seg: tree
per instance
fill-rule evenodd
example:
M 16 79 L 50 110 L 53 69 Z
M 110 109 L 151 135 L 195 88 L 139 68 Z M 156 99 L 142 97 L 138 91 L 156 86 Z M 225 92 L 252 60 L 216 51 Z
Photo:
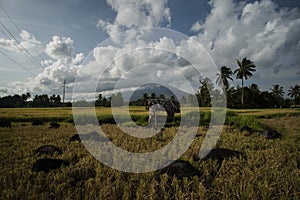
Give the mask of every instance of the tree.
M 116 94 L 112 94 L 111 100 L 112 104 L 111 105 L 115 107 L 119 107 L 123 106 L 124 102 L 122 95 L 123 94 L 119 92 L 115 95 Z
M 103 99 L 102 94 L 99 94 L 97 100 L 95 102 L 95 106 L 104 106 L 104 102 Z
M 221 69 L 221 73 L 218 73 L 216 74 L 218 77 L 216 81 L 216 83 L 220 86 L 224 85 L 226 92 L 229 86 L 229 84 L 228 79 L 233 80 L 231 77 L 232 73 L 232 70 L 229 68 L 225 66 L 222 66 Z
M 290 86 L 288 91 L 288 95 L 292 98 L 294 98 L 294 104 L 296 107 L 297 101 L 297 99 L 300 95 L 300 86 L 296 84 L 295 86 Z
M 50 99 L 50 105 L 53 107 L 57 107 L 61 105 L 61 99 L 60 95 L 57 95 L 57 97 L 54 93 L 49 99 Z
M 284 94 L 283 87 L 278 85 L 279 84 L 276 84 L 272 86 L 274 87 L 272 88 L 271 89 L 272 96 L 273 95 L 276 97 L 284 98 L 283 97 Z
M 191 94 L 189 94 L 187 98 L 187 103 L 191 106 L 197 106 L 195 105 L 200 106 L 198 105 L 197 104 L 197 99 L 195 95 Z
M 165 99 L 166 98 L 164 94 L 160 94 L 159 97 L 159 99 Z
M 146 102 L 147 102 L 147 101 L 149 98 L 148 94 L 146 93 L 144 93 L 143 96 L 143 101 Z
M 186 97 L 184 96 L 182 96 L 180 100 L 181 105 L 182 104 L 186 104 L 187 102 Z
M 152 99 L 156 99 L 156 94 L 155 93 L 151 93 L 150 98 Z
M 250 96 L 249 105 L 250 103 L 249 107 L 251 108 L 255 108 L 259 107 L 259 98 L 260 92 L 259 88 L 257 84 L 251 84 L 251 86 L 249 88 Z
M 199 80 L 201 85 L 199 88 L 200 90 L 200 94 L 199 94 L 200 96 L 202 107 L 207 107 L 211 105 L 210 91 L 211 92 L 212 92 L 214 87 L 213 86 L 211 79 L 207 78 L 203 78 L 205 79 Z
M 275 100 L 273 96 L 270 92 L 266 91 L 262 91 L 259 96 L 259 107 L 262 108 L 269 108 L 273 106 L 271 105 L 274 105 Z
M 36 95 L 34 99 L 33 100 L 33 105 L 36 107 L 48 107 L 50 103 L 50 100 L 47 94 L 44 94 L 40 95 Z
M 237 63 L 239 67 L 234 72 L 235 75 L 236 73 L 236 79 L 241 79 L 242 81 L 242 93 L 241 98 L 242 108 L 244 105 L 244 79 L 246 80 L 252 76 L 253 74 L 251 73 L 256 71 L 256 67 L 253 62 L 245 57 L 242 61 L 241 61 L 237 59 Z
M 272 89 L 271 87 L 271 93 L 274 97 L 276 101 L 275 106 L 277 106 L 277 104 L 281 105 L 283 101 L 283 96 L 284 94 L 283 87 L 278 85 L 279 84 L 275 84 L 275 86 L 274 84 Z

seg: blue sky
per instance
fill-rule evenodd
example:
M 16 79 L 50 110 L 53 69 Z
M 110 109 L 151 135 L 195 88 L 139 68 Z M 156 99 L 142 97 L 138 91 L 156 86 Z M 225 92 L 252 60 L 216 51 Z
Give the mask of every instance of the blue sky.
M 169 28 L 183 33 L 201 43 L 214 60 L 218 67 L 225 65 L 236 69 L 236 59 L 242 59 L 245 55 L 257 64 L 257 73 L 245 83 L 250 84 L 255 81 L 264 91 L 271 88 L 273 84 L 278 83 L 284 86 L 286 90 L 290 85 L 299 84 L 300 70 L 299 58 L 300 46 L 300 2 L 296 0 L 275 0 L 249 1 L 215 0 L 210 1 L 194 0 L 155 0 L 151 1 L 129 0 L 40 0 L 1 0 L 0 3 L 11 18 L 21 30 L 17 29 L 8 17 L 2 8 L 0 8 L 0 30 L 0 49 L 6 56 L 0 53 L 0 96 L 28 91 L 34 93 L 60 93 L 60 84 L 63 79 L 67 79 L 71 85 L 82 63 L 90 51 L 94 51 L 97 44 L 117 32 L 145 26 L 154 26 Z M 31 61 L 22 47 L 12 38 L 5 35 L 10 36 L 6 28 L 21 42 L 23 47 L 39 62 L 39 67 Z M 240 84 L 239 81 L 233 81 L 233 85 Z M 15 62 L 19 63 L 23 66 L 18 66 Z

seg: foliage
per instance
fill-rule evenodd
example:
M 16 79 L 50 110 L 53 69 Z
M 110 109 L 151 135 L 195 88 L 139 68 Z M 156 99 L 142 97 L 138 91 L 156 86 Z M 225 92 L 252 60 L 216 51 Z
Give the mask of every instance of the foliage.
M 115 107 L 119 107 L 123 106 L 124 102 L 122 95 L 123 94 L 119 92 L 115 95 L 116 94 L 112 94 L 112 96 L 110 98 L 111 106 Z
M 232 80 L 231 76 L 233 73 L 231 69 L 225 66 L 222 66 L 221 69 L 221 73 L 217 73 L 218 78 L 217 78 L 216 82 L 219 86 L 224 85 L 225 89 L 227 90 L 229 86 L 229 84 L 228 79 L 232 81 L 233 79 Z
M 211 96 L 210 92 L 212 92 L 214 87 L 212 82 L 209 78 L 205 78 L 202 80 L 200 80 L 200 83 L 201 85 L 199 89 L 200 89 L 200 91 L 198 95 L 198 99 L 199 103 L 200 106 L 205 107 L 211 106 L 211 101 L 210 94 Z
M 100 94 L 99 93 L 98 98 L 95 102 L 95 106 L 99 106 L 108 107 L 110 106 L 110 102 L 106 99 L 108 98 L 102 96 L 102 94 Z
M 288 91 L 288 95 L 292 97 L 290 98 L 294 98 L 294 104 L 295 106 L 298 102 L 299 104 L 300 98 L 300 86 L 296 84 L 295 86 L 291 86 Z
M 27 102 L 27 100 L 31 97 L 30 93 L 25 93 L 27 94 L 22 94 L 21 96 L 16 94 L 13 96 L 7 96 L 0 98 L 0 107 L 27 107 L 30 105 Z
M 291 106 L 292 100 L 283 98 L 283 87 L 275 84 L 271 90 L 271 92 L 267 91 L 261 91 L 256 83 L 249 86 L 239 87 L 230 87 L 226 89 L 227 107 L 236 109 L 243 108 L 249 109 L 262 108 L 286 108 Z M 62 107 L 61 99 L 59 95 L 53 95 L 49 97 L 47 94 L 40 95 L 36 95 L 32 101 L 30 100 L 30 93 L 19 95 L 0 97 L 0 108 L 13 108 L 36 107 Z M 180 104 L 185 105 L 207 107 L 211 107 L 211 96 L 215 96 L 214 100 L 218 100 L 223 101 L 220 91 L 213 88 L 213 85 L 210 79 L 206 78 L 206 79 L 201 80 L 201 86 L 198 94 L 189 94 L 187 97 L 183 96 L 180 99 Z M 111 98 L 115 99 L 114 106 L 122 106 L 124 103 L 121 93 L 108 98 L 104 97 L 100 94 L 95 102 L 82 99 L 73 103 L 74 107 L 111 107 Z M 300 104 L 300 94 L 298 94 L 299 86 L 296 85 L 290 88 L 288 95 L 292 97 L 294 105 Z M 147 101 L 145 98 L 150 98 L 147 93 L 142 98 L 129 102 L 129 106 L 145 106 Z M 244 105 L 240 104 L 239 98 L 243 92 Z M 71 107 L 72 105 L 70 102 L 66 103 L 65 107 Z

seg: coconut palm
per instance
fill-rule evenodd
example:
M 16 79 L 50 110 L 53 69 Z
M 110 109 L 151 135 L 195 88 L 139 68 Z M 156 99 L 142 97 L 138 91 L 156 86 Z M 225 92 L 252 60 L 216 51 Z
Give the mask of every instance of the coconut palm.
M 228 79 L 233 80 L 231 77 L 232 73 L 232 70 L 229 68 L 225 66 L 222 66 L 220 71 L 221 72 L 216 74 L 218 77 L 216 81 L 216 83 L 220 86 L 224 85 L 226 90 L 228 89 L 229 85 Z
M 241 99 L 242 107 L 244 104 L 244 79 L 246 80 L 252 76 L 253 75 L 252 72 L 256 71 L 255 69 L 256 67 L 253 62 L 245 57 L 242 61 L 241 61 L 237 59 L 237 63 L 239 67 L 234 72 L 235 75 L 236 73 L 236 79 L 241 79 L 242 81 L 242 92 Z
M 278 103 L 280 106 L 283 101 L 283 96 L 284 94 L 283 87 L 277 84 L 276 84 L 272 86 L 274 87 L 272 88 L 271 89 L 271 93 L 275 100 L 275 107 L 277 107 Z
M 272 89 L 271 87 L 271 92 L 274 97 L 279 98 L 283 98 L 284 93 L 283 88 L 284 87 L 277 85 L 279 84 L 275 84 L 275 86 L 274 84 Z
M 294 98 L 294 105 L 296 105 L 296 100 L 300 95 L 300 86 L 296 84 L 294 87 L 292 86 L 289 87 L 288 94 L 291 98 Z

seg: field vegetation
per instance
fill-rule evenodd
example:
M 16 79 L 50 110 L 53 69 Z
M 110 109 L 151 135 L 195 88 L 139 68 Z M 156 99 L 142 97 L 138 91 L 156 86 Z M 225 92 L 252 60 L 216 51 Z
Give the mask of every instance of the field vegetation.
M 0 172 L 0 199 L 299 199 L 300 193 L 300 129 L 298 123 L 300 119 L 300 111 L 295 109 L 241 110 L 228 110 L 227 114 L 226 123 L 234 122 L 233 131 L 226 131 L 226 125 L 215 148 L 227 148 L 245 153 L 246 158 L 237 157 L 226 159 L 220 163 L 214 160 L 200 160 L 195 158 L 200 148 L 206 133 L 205 123 L 199 125 L 198 136 L 189 148 L 180 158 L 192 164 L 200 173 L 199 177 L 188 177 L 181 179 L 156 172 L 140 174 L 134 174 L 117 171 L 102 164 L 93 157 L 85 148 L 81 142 L 69 142 L 69 138 L 77 132 L 71 121 L 72 117 L 72 110 L 68 108 L 27 109 L 0 109 L 0 119 L 12 120 L 12 128 L 0 127 L 0 143 L 1 147 L 0 156 L 1 167 Z M 116 124 L 103 124 L 102 128 L 115 145 L 134 152 L 145 152 L 161 148 L 170 142 L 176 133 L 176 126 L 167 127 L 162 133 L 145 140 L 134 138 L 123 133 Z M 66 160 L 70 162 L 69 166 L 46 172 L 32 172 L 32 166 L 38 158 L 50 156 L 38 155 L 34 152 L 40 145 L 51 144 L 60 148 L 64 154 L 55 153 L 52 157 Z M 258 132 L 248 136 L 239 132 L 239 127 L 247 125 L 256 130 L 263 130 L 267 128 L 272 128 L 282 133 L 282 139 L 268 140 Z M 147 115 L 143 107 L 132 107 L 130 113 L 143 122 Z M 109 108 L 97 108 L 97 115 L 101 120 L 111 117 Z M 202 109 L 201 119 L 206 123 L 210 116 L 209 109 Z M 59 121 L 61 125 L 59 129 L 48 129 L 50 121 Z M 31 126 L 32 119 L 41 119 L 46 123 L 42 126 Z

